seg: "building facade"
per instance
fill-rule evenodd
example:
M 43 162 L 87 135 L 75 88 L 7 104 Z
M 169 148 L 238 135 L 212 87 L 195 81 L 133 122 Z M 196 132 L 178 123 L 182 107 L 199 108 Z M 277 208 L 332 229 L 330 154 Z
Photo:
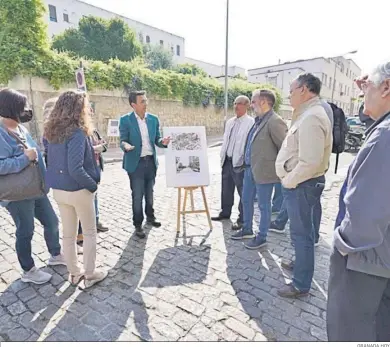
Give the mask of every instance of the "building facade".
M 267 83 L 273 85 L 282 91 L 284 100 L 283 105 L 283 110 L 288 110 L 289 106 L 288 99 L 291 81 L 298 75 L 304 72 L 308 72 L 312 73 L 321 79 L 322 85 L 321 96 L 328 101 L 333 101 L 337 106 L 341 107 L 346 115 L 353 115 L 357 114 L 359 105 L 358 100 L 359 91 L 356 87 L 354 81 L 356 77 L 361 75 L 361 70 L 353 60 L 342 57 L 326 58 L 321 57 L 306 60 L 302 60 L 248 70 L 248 81 L 255 83 Z
M 160 45 L 172 52 L 175 62 L 181 63 L 185 55 L 185 39 L 179 36 L 143 23 L 134 20 L 97 7 L 79 0 L 44 0 L 47 7 L 47 14 L 46 19 L 48 26 L 49 37 L 51 38 L 55 35 L 59 34 L 69 28 L 77 28 L 80 19 L 90 15 L 106 19 L 119 18 L 125 21 L 130 27 L 136 31 L 138 40 L 143 43 L 148 43 L 156 45 Z
M 219 65 L 210 63 L 195 59 L 187 57 L 185 57 L 183 61 L 183 63 L 185 63 L 195 65 L 199 67 L 204 70 L 207 74 L 208 76 L 216 78 L 224 78 L 225 74 L 225 65 Z M 228 77 L 234 77 L 238 75 L 245 76 L 246 76 L 246 70 L 243 68 L 236 66 L 229 66 L 228 71 Z

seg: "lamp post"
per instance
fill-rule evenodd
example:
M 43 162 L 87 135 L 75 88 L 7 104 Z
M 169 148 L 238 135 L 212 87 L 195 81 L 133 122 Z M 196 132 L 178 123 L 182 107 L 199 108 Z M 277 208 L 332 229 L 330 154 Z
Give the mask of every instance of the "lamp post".
M 225 76 L 224 97 L 224 129 L 226 128 L 225 127 L 228 115 L 228 52 L 229 32 L 229 0 L 227 0 L 226 3 L 226 36 L 225 57 Z
M 333 59 L 335 60 L 335 66 L 334 70 L 333 83 L 332 94 L 331 101 L 333 104 L 334 99 L 334 95 L 336 84 L 336 77 L 337 67 L 339 63 L 339 58 L 349 54 L 353 54 L 357 53 L 357 50 L 353 50 L 355 51 L 348 52 L 342 55 L 334 57 Z

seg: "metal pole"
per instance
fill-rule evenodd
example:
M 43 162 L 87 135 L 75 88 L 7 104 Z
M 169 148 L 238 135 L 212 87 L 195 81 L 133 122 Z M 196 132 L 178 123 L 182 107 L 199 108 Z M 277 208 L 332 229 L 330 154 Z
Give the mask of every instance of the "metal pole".
M 224 93 L 225 91 L 225 97 L 224 102 L 225 100 L 224 107 L 224 129 L 226 128 L 225 127 L 228 115 L 228 64 L 228 52 L 229 32 L 229 0 L 227 0 L 226 5 L 226 37 L 225 58 L 225 87 Z

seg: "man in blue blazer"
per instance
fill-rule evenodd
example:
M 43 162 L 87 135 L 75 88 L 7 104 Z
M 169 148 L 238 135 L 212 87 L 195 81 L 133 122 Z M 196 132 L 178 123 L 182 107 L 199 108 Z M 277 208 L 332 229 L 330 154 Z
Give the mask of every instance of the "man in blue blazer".
M 170 141 L 169 137 L 165 138 L 161 138 L 159 120 L 157 116 L 147 113 L 147 99 L 145 91 L 130 92 L 129 98 L 129 102 L 134 111 L 121 117 L 119 126 L 121 147 L 124 152 L 123 167 L 127 172 L 129 176 L 132 195 L 133 223 L 135 227 L 136 235 L 141 238 L 146 237 L 141 225 L 144 219 L 143 208 L 143 199 L 145 196 L 145 211 L 147 223 L 155 227 L 160 227 L 161 223 L 156 220 L 153 207 L 153 191 L 158 163 L 156 152 L 156 146 L 162 148 L 166 148 Z

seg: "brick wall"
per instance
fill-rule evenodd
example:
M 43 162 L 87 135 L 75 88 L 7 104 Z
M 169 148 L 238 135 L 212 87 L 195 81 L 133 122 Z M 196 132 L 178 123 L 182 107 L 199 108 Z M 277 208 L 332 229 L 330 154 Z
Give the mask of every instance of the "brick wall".
M 150 97 L 148 108 L 149 112 L 158 115 L 162 126 L 206 126 L 207 135 L 216 136 L 223 134 L 223 109 L 216 108 L 212 105 L 206 108 L 201 107 L 185 107 L 181 101 L 161 100 Z M 28 96 L 29 101 L 33 107 L 35 117 L 34 122 L 29 123 L 29 128 L 34 137 L 39 138 L 42 136 L 43 128 L 43 106 L 46 100 L 59 95 L 61 92 L 76 88 L 72 85 L 66 86 L 58 91 L 54 90 L 45 80 L 38 78 L 18 77 L 9 83 L 9 87 L 20 91 Z M 90 101 L 94 103 L 95 109 L 95 125 L 104 137 L 107 133 L 108 119 L 117 119 L 122 115 L 131 111 L 125 92 L 120 90 L 109 91 L 103 90 L 97 90 L 89 93 Z M 113 139 L 110 140 L 114 144 L 118 143 Z M 228 114 L 234 114 L 231 110 Z

